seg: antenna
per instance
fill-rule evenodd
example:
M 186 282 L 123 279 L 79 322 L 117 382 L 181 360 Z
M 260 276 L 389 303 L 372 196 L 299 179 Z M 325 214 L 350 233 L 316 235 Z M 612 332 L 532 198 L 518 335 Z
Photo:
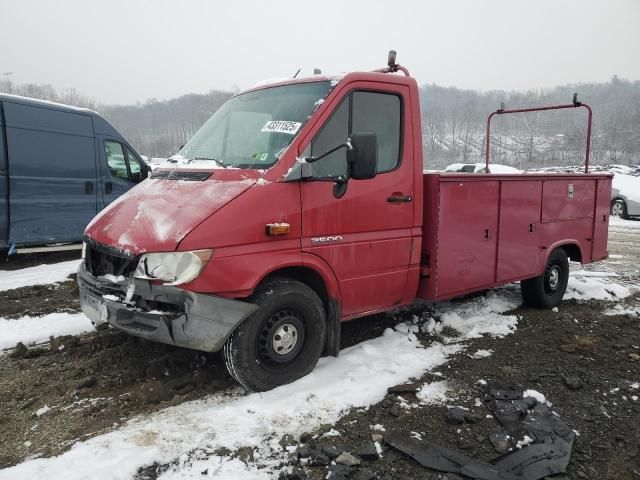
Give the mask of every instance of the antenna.
M 301 68 L 299 68 L 293 76 L 292 78 L 295 79 L 297 77 L 301 70 Z

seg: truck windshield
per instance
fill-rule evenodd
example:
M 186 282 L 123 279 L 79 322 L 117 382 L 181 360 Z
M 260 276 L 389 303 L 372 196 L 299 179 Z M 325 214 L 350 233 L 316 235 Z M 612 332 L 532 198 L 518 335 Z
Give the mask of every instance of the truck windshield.
M 265 169 L 275 164 L 305 123 L 316 106 L 326 97 L 331 87 L 330 82 L 322 81 L 268 88 L 237 95 L 224 104 L 196 133 L 173 159 L 183 162 L 211 162 L 213 168 L 217 166 L 253 169 Z

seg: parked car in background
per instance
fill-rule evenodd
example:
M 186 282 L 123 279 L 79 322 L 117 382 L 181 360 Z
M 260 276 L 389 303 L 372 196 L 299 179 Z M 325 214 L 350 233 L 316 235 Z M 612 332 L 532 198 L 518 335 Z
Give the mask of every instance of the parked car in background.
M 618 173 L 616 172 L 612 182 L 611 205 L 611 215 L 625 219 L 636 216 L 640 216 L 640 177 Z
M 446 172 L 471 173 L 485 173 L 486 168 L 484 163 L 455 163 L 446 167 L 444 171 Z M 495 164 L 491 164 L 489 167 L 489 173 L 523 173 L 523 171 L 510 166 Z
M 79 248 L 85 227 L 99 211 L 146 177 L 149 170 L 136 152 L 118 131 L 95 111 L 7 94 L 0 94 L 0 249 L 10 253 L 72 248 L 75 242 Z

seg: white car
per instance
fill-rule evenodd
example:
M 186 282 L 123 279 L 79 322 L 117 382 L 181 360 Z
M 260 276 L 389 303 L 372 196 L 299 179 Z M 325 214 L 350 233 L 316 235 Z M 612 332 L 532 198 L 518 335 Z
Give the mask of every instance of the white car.
M 611 215 L 625 219 L 634 216 L 640 216 L 640 177 L 617 173 L 613 177 L 612 185 L 611 204 Z
M 444 171 L 447 172 L 472 173 L 485 173 L 485 163 L 474 163 L 470 164 L 460 163 L 455 163 L 446 167 Z M 498 164 L 489 164 L 489 173 L 497 173 L 501 174 L 506 173 L 523 173 L 523 171 L 510 166 Z

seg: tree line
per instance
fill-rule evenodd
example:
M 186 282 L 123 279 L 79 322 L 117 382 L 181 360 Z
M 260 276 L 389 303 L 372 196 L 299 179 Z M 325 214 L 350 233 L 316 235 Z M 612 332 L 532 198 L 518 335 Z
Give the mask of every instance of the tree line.
M 596 164 L 640 164 L 640 81 L 628 81 L 614 76 L 609 82 L 566 85 L 548 89 L 521 91 L 496 91 L 484 92 L 427 84 L 420 87 L 425 168 L 440 168 L 454 162 L 475 163 L 484 160 L 487 115 L 503 104 L 508 108 L 570 103 L 574 92 L 593 108 L 592 161 Z M 105 105 L 73 89 L 57 90 L 50 85 L 34 84 L 17 84 L 4 79 L 0 84 L 0 91 L 94 109 L 107 118 L 131 143 L 138 152 L 149 157 L 166 157 L 176 152 L 219 107 L 231 96 L 233 92 L 213 90 L 205 94 L 189 94 L 169 100 L 152 99 L 135 105 Z M 492 122 L 491 151 L 492 161 L 522 168 L 577 164 L 583 161 L 586 136 L 586 113 L 583 108 L 558 111 L 496 116 Z

